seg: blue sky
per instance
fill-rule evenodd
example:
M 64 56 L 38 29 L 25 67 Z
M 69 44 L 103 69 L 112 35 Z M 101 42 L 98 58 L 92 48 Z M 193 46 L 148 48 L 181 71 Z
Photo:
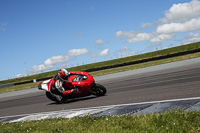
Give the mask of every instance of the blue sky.
M 0 55 L 1 59 L 0 72 L 0 80 L 4 80 L 9 78 L 13 78 L 55 70 L 62 68 L 68 68 L 74 66 L 91 63 L 144 53 L 175 46 L 182 45 L 192 42 L 200 41 L 200 0 L 145 0 L 0 0 L 0 42 L 1 50 Z

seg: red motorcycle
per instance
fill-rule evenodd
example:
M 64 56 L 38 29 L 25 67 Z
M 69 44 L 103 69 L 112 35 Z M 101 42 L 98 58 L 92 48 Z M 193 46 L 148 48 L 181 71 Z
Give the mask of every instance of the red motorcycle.
M 94 95 L 98 97 L 101 96 L 105 95 L 107 91 L 105 87 L 102 85 L 97 83 L 96 84 L 94 79 L 89 73 L 81 71 L 74 71 L 69 73 L 73 73 L 73 75 L 68 78 L 68 81 L 66 81 L 63 83 L 63 87 L 68 90 L 74 88 L 67 88 L 67 83 L 71 82 L 72 86 L 74 86 L 78 88 L 79 90 L 80 91 L 76 92 L 70 94 L 66 96 L 62 95 L 62 93 L 55 89 L 55 90 L 50 89 L 53 87 L 54 79 L 54 77 L 51 79 L 44 81 L 38 85 L 38 89 L 40 90 L 44 90 L 46 91 L 46 95 L 50 100 L 54 101 L 59 102 L 56 98 L 57 95 L 62 96 L 62 102 L 66 102 L 68 99 L 72 99 L 76 98 L 85 97 L 90 95 Z

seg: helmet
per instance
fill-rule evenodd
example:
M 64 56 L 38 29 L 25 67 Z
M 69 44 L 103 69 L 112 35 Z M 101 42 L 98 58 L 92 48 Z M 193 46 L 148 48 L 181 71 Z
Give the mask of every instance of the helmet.
M 70 71 L 69 73 L 68 71 L 64 69 L 60 69 L 58 73 L 58 76 L 63 80 L 67 80 L 69 75 L 70 75 Z

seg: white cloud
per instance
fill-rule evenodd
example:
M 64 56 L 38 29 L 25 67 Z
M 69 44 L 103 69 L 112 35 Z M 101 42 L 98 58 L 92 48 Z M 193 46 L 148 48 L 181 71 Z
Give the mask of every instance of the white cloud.
M 125 31 L 120 31 L 116 32 L 116 37 L 121 38 L 119 39 L 127 38 L 127 40 L 125 40 L 129 43 L 132 43 L 140 41 L 146 41 L 151 39 L 152 35 L 151 33 L 137 33 L 134 31 L 127 31 L 129 32 Z
M 53 68 L 55 66 L 46 66 L 43 64 L 39 65 L 35 65 L 28 71 L 31 73 L 37 73 L 48 70 Z
M 29 71 L 31 73 L 36 73 L 52 69 L 52 67 L 53 69 L 55 65 L 62 65 L 69 61 L 70 60 L 68 56 L 58 55 L 59 56 L 54 56 L 45 60 L 43 64 L 38 65 L 34 65 Z
M 97 40 L 95 40 L 95 44 L 99 45 L 103 45 L 104 43 L 105 42 L 101 39 Z
M 144 28 L 149 27 L 153 25 L 152 23 L 144 23 L 140 25 L 142 26 L 140 27 Z
M 47 59 L 44 63 L 45 66 L 52 66 L 56 64 L 63 64 L 67 62 L 68 60 L 69 62 L 69 57 L 68 56 L 58 55 L 59 56 L 54 56 L 50 58 Z
M 52 57 L 45 60 L 42 64 L 38 65 L 34 65 L 29 71 L 31 73 L 36 73 L 52 69 L 57 65 L 61 65 L 58 68 L 64 67 L 68 61 L 70 61 L 69 55 L 70 56 L 76 56 L 89 53 L 89 51 L 85 48 L 81 49 L 74 49 L 70 50 L 65 54 L 67 55 L 63 55 L 53 56 Z
M 190 2 L 175 4 L 173 4 L 173 5 L 170 9 L 165 12 L 165 17 L 160 19 L 159 22 L 160 22 L 164 23 L 157 27 L 157 32 L 161 34 L 166 34 L 180 32 L 187 32 L 191 31 L 198 30 L 200 29 L 200 1 L 196 0 L 193 0 Z
M 169 10 L 165 12 L 165 18 L 160 19 L 160 20 L 162 23 L 175 22 L 181 22 L 189 20 L 196 17 L 200 17 L 200 1 L 196 0 L 192 0 L 192 1 L 188 3 L 184 3 L 174 4 L 173 5 Z
M 66 54 L 66 55 L 71 56 L 76 56 L 84 54 L 88 54 L 89 53 L 88 49 L 84 48 L 82 49 L 75 49 L 69 50 Z
M 109 49 L 104 49 L 106 50 L 101 51 L 99 55 L 100 56 L 108 56 L 109 54 Z
M 162 34 L 160 35 L 159 35 L 155 37 L 154 37 L 149 41 L 153 43 L 157 42 L 161 42 L 171 40 L 174 36 L 175 35 L 166 34 Z
M 175 35 L 168 35 L 171 34 L 181 32 L 188 32 L 198 30 L 200 30 L 200 1 L 196 0 L 191 0 L 193 1 L 182 3 L 174 4 L 168 9 L 170 10 L 165 11 L 164 17 L 153 23 L 142 23 L 141 26 L 143 28 L 154 25 L 155 26 L 159 24 L 161 25 L 157 26 L 157 27 L 156 31 L 152 31 L 152 33 L 139 33 L 135 31 L 120 31 L 116 32 L 116 37 L 122 39 L 126 39 L 126 42 L 131 43 L 133 43 L 141 41 L 148 41 L 152 43 L 156 42 L 160 42 L 167 41 L 171 40 Z
M 187 38 L 189 42 L 200 42 L 200 33 L 197 33 L 195 34 L 191 32 L 187 35 L 186 39 Z
M 150 39 L 151 38 L 151 34 L 147 33 L 138 33 L 135 37 L 131 38 L 128 38 L 127 41 L 128 43 L 132 43 L 140 41 L 146 41 Z
M 121 39 L 125 38 L 126 37 L 131 38 L 135 37 L 136 33 L 135 31 L 119 31 L 117 32 L 116 33 L 116 37 L 117 37 Z
M 157 33 L 159 34 L 151 33 L 137 33 L 133 31 L 128 32 L 126 31 L 118 31 L 116 34 L 117 37 L 122 39 L 125 38 L 126 38 L 126 42 L 131 43 L 142 41 L 148 41 L 152 43 L 159 42 L 167 41 L 172 39 L 175 35 L 171 34 L 161 34 Z M 155 36 L 156 35 L 158 36 Z
M 28 74 L 18 74 L 14 76 L 16 78 L 28 76 Z
M 194 19 L 187 21 L 183 23 L 176 23 L 164 24 L 157 27 L 157 32 L 161 34 L 163 33 L 166 34 L 180 32 L 186 32 L 190 31 L 199 30 L 200 28 L 200 18 L 194 18 Z
M 98 54 L 91 54 L 92 57 L 97 57 L 108 56 L 109 54 L 109 49 L 106 49 L 102 51 Z
M 119 50 L 116 52 L 123 52 L 131 50 L 130 49 L 126 47 L 124 47 Z

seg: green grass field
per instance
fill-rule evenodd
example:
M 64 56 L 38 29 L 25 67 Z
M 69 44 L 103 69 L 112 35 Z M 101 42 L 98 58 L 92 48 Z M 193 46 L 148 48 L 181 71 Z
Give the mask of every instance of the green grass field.
M 196 133 L 200 132 L 200 111 L 196 112 L 187 112 L 177 110 L 169 112 L 153 114 L 132 116 L 133 115 L 115 116 L 109 116 L 95 117 L 89 116 L 81 117 L 77 117 L 70 119 L 63 118 L 53 119 L 48 119 L 37 121 L 22 122 L 10 123 L 0 123 L 0 133 L 25 133 L 29 132 L 34 133 L 42 132 L 47 133 L 54 132 L 77 133 L 81 133 L 85 132 L 90 133 L 125 133 L 129 132 L 131 133 L 140 132 L 144 133 L 148 132 L 164 133 L 168 132 L 173 133 Z

